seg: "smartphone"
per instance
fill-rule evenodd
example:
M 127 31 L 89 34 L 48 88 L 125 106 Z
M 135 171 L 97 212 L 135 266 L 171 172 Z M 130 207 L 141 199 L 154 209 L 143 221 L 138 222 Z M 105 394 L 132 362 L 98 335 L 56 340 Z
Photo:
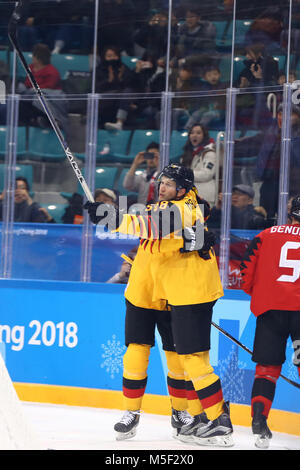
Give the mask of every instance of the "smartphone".
M 150 160 L 154 158 L 155 158 L 155 154 L 152 152 L 144 152 L 144 156 L 143 154 L 145 160 Z

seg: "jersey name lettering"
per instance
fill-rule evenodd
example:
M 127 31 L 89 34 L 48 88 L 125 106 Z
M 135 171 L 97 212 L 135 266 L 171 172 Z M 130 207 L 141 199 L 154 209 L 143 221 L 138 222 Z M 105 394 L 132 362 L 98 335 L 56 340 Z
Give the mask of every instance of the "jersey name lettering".
M 281 226 L 275 226 L 271 227 L 270 232 L 273 233 L 285 233 L 295 235 L 299 235 L 300 233 L 300 227 L 298 226 L 288 225 L 285 225 Z

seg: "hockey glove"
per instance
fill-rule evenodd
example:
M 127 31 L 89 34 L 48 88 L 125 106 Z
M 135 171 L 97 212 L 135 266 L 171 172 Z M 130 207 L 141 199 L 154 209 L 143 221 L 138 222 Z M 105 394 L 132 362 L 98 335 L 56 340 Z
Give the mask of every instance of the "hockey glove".
M 89 214 L 90 220 L 95 224 L 101 223 L 101 225 L 105 225 L 109 227 L 116 219 L 116 211 L 114 206 L 100 202 L 92 202 L 88 201 L 84 204 L 83 208 L 87 210 Z
M 202 250 L 207 251 L 209 251 L 216 243 L 216 237 L 214 233 L 208 230 L 205 230 L 204 233 L 204 241 L 203 245 Z
M 198 251 L 199 256 L 205 259 L 210 259 L 210 255 L 209 250 L 214 246 L 216 242 L 216 238 L 213 232 L 204 229 L 203 224 L 202 226 L 196 222 L 195 226 L 189 227 L 185 227 L 182 234 L 184 242 L 184 246 L 179 250 L 183 253 L 194 251 Z M 202 230 L 202 232 L 199 231 Z
M 210 259 L 210 252 L 211 248 L 215 245 L 216 241 L 216 237 L 214 233 L 207 230 L 205 230 L 204 233 L 204 240 L 203 247 L 199 250 L 198 251 L 199 256 L 203 258 L 204 259 Z
M 204 226 L 199 220 L 191 227 L 184 227 L 182 234 L 183 241 L 184 243 L 183 248 L 179 249 L 183 253 L 194 251 L 197 251 L 203 247 L 204 237 Z

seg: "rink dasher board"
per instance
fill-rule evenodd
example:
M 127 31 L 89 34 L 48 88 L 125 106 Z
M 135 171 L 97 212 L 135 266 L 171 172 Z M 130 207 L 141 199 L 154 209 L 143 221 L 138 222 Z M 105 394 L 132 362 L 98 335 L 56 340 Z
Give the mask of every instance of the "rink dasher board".
M 0 324 L 0 351 L 21 399 L 31 401 L 122 409 L 122 361 L 125 350 L 124 341 L 124 323 L 125 315 L 124 286 L 115 284 L 24 280 L 1 280 L 2 308 Z M 211 363 L 221 379 L 225 398 L 232 403 L 233 422 L 239 425 L 250 425 L 249 409 L 255 364 L 251 360 L 251 356 L 212 327 L 211 340 Z M 225 290 L 225 296 L 217 302 L 212 320 L 252 350 L 255 325 L 255 317 L 250 311 L 249 296 L 238 290 Z M 160 338 L 156 334 L 156 345 L 151 351 L 148 373 L 148 381 L 144 403 L 145 412 L 167 414 L 170 410 L 167 390 L 165 357 L 161 347 Z M 279 378 L 271 417 L 273 430 L 300 435 L 300 409 L 299 390 Z M 297 380 L 297 369 L 292 363 L 293 349 L 289 342 L 286 353 L 287 359 L 282 372 L 293 380 Z

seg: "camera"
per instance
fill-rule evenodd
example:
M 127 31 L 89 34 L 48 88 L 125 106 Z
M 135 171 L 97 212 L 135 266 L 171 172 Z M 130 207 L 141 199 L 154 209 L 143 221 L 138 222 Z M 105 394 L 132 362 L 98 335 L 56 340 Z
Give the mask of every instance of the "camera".
M 152 152 L 145 152 L 144 155 L 144 159 L 147 160 L 153 160 L 151 159 L 155 158 L 155 154 Z
M 244 60 L 244 64 L 248 69 L 249 67 L 249 70 L 254 63 L 254 70 L 257 71 L 258 69 L 258 63 L 255 61 L 251 59 L 246 59 L 248 60 Z

